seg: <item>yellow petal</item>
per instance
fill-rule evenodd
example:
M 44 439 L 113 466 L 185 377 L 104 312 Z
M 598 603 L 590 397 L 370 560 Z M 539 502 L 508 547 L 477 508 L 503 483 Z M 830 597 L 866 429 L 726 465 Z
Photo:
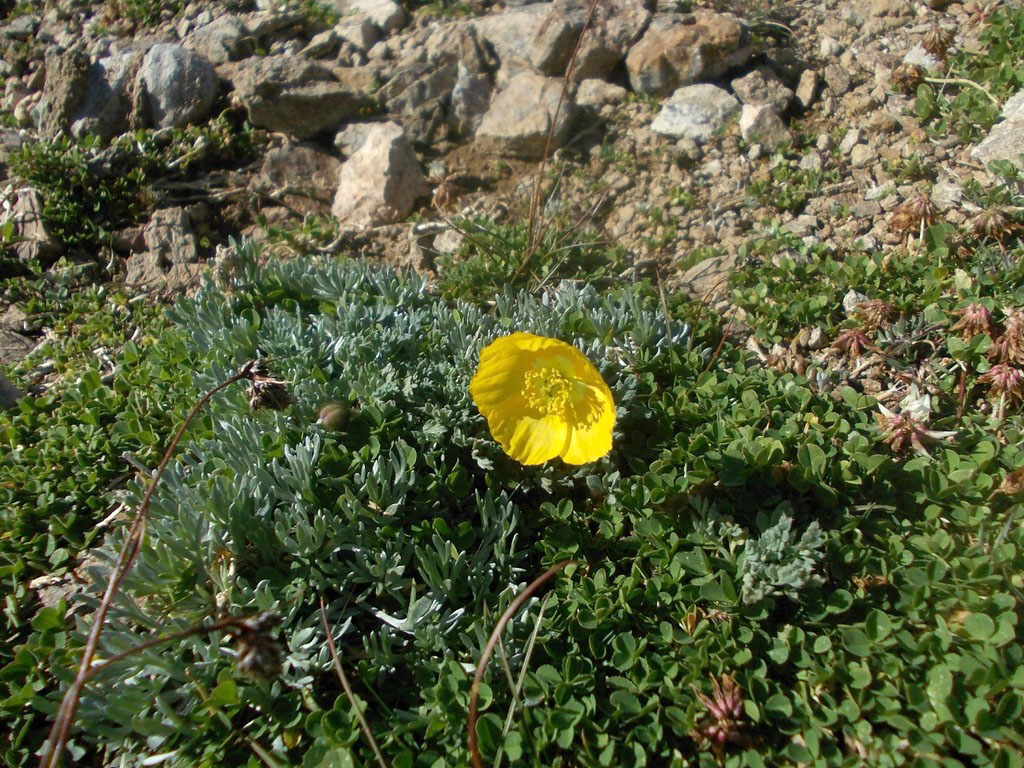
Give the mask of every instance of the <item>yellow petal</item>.
M 515 396 L 500 404 L 488 417 L 485 413 L 491 433 L 510 457 L 523 464 L 539 464 L 558 456 L 566 444 L 570 427 L 562 416 L 540 414 L 529 408 L 522 396 Z
M 573 408 L 569 433 L 567 442 L 560 455 L 565 462 L 571 464 L 583 464 L 598 460 L 609 452 L 612 445 L 612 434 L 616 418 L 614 402 L 610 390 L 604 382 L 599 379 L 600 386 L 588 385 L 586 393 L 578 404 Z
M 580 464 L 595 461 L 610 450 L 615 417 L 615 408 L 611 393 L 600 374 L 581 351 L 563 341 L 523 332 L 518 332 L 496 339 L 482 351 L 478 368 L 470 383 L 470 395 L 488 423 L 491 433 L 510 457 L 524 464 L 538 464 L 560 455 L 567 463 Z M 527 373 L 545 369 L 556 370 L 572 388 L 569 407 L 552 413 L 550 400 L 547 407 L 530 399 L 526 389 Z

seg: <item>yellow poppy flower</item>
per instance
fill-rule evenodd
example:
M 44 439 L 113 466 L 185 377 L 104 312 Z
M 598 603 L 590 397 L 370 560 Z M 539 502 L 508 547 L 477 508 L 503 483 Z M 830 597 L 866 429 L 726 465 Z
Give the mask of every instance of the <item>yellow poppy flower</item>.
M 488 423 L 491 433 L 509 456 L 523 464 L 538 464 L 559 456 L 568 464 L 584 464 L 601 458 L 610 451 L 615 420 L 615 407 L 611 392 L 598 371 L 578 349 L 562 341 L 523 332 L 519 332 L 496 339 L 482 351 L 478 368 L 470 383 L 470 395 Z

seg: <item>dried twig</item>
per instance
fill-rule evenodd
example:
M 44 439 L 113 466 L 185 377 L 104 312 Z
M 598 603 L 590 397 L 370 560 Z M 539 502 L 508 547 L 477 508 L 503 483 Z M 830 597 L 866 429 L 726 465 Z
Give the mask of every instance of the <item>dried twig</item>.
M 363 732 L 373 752 L 378 764 L 382 768 L 389 768 L 374 737 L 367 721 L 356 699 L 352 688 L 341 664 L 327 619 L 324 601 L 322 595 L 319 599 L 321 618 L 329 651 L 332 658 L 335 670 L 343 688 L 345 694 L 351 705 Z

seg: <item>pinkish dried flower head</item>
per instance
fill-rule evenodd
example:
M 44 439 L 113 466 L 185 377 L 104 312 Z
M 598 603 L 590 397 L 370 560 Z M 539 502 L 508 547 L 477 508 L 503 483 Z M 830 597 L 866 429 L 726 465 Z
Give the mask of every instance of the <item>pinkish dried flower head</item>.
M 939 59 L 943 58 L 954 40 L 954 32 L 935 25 L 926 33 L 921 43 L 924 50 Z
M 1004 397 L 1011 403 L 1024 400 L 1024 372 L 1006 363 L 998 363 L 992 367 L 978 378 L 978 382 L 988 384 L 990 388 L 989 393 L 993 399 Z
M 743 740 L 744 725 L 741 721 L 744 715 L 743 692 L 730 675 L 723 675 L 720 680 L 712 679 L 712 696 L 708 697 L 695 687 L 691 686 L 698 700 L 706 710 L 706 715 L 698 724 L 693 736 L 700 744 L 709 744 L 716 755 L 720 757 L 726 745 Z
M 909 92 L 914 90 L 923 82 L 925 75 L 925 71 L 920 67 L 914 64 L 908 63 L 903 63 L 895 68 L 892 72 L 890 78 L 890 82 L 895 89 L 902 92 Z
M 866 328 L 875 329 L 887 326 L 899 316 L 899 312 L 892 304 L 880 299 L 872 299 L 856 305 L 855 314 L 861 321 Z
M 986 237 L 1001 243 L 1007 237 L 1020 229 L 1021 225 L 1011 217 L 1003 207 L 990 207 L 979 212 L 969 221 L 969 227 L 972 234 L 980 238 Z
M 991 315 L 989 311 L 984 305 L 977 303 L 972 303 L 958 311 L 960 319 L 951 326 L 951 330 L 960 332 L 961 339 L 968 341 L 976 335 L 986 333 L 991 334 L 993 330 Z
M 928 195 L 924 193 L 916 193 L 894 208 L 889 220 L 890 225 L 895 231 L 906 234 L 916 233 L 923 227 L 928 227 L 935 223 L 939 212 L 937 207 Z
M 911 386 L 910 391 L 900 404 L 901 411 L 897 414 L 891 411 L 883 405 L 879 404 L 879 412 L 875 417 L 883 436 L 883 442 L 889 445 L 894 454 L 901 455 L 911 449 L 919 455 L 929 455 L 925 443 L 950 439 L 956 435 L 956 431 L 941 431 L 927 429 L 927 420 L 930 414 L 930 398 L 928 394 L 920 395 L 916 386 Z
M 851 359 L 861 356 L 866 348 L 870 348 L 872 345 L 865 332 L 861 327 L 843 329 L 838 335 L 832 346 L 836 349 L 847 354 Z

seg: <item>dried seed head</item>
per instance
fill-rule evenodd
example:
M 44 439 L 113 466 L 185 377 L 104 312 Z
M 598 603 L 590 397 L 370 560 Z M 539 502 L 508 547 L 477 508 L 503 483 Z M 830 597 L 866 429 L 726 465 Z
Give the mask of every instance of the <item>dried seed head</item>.
M 859 357 L 863 354 L 864 350 L 872 346 L 872 345 L 865 332 L 861 327 L 843 329 L 839 334 L 832 346 L 836 349 L 848 355 L 851 359 Z
M 954 39 L 954 32 L 935 25 L 927 32 L 922 41 L 922 47 L 929 53 L 939 59 L 943 59 Z
M 256 360 L 243 366 L 243 370 L 248 366 L 248 376 L 251 382 L 247 390 L 247 394 L 252 411 L 267 408 L 274 410 L 283 410 L 293 403 L 293 398 L 289 390 L 288 382 L 268 376 L 269 370 L 264 360 Z
M 1021 225 L 1011 217 L 1005 209 L 1000 207 L 991 207 L 983 210 L 974 216 L 969 223 L 969 227 L 972 234 L 980 238 L 989 238 L 1001 243 L 1007 237 L 1020 229 Z
M 891 304 L 881 299 L 874 299 L 857 304 L 853 314 L 860 320 L 865 328 L 876 329 L 887 326 L 899 316 L 899 311 Z
M 914 90 L 923 82 L 925 75 L 924 69 L 914 64 L 904 63 L 894 69 L 890 77 L 890 82 L 896 90 L 903 92 L 909 92 Z
M 929 195 L 922 193 L 916 193 L 894 208 L 888 222 L 893 230 L 905 234 L 917 233 L 922 227 L 928 227 L 935 223 L 939 210 L 932 201 Z
M 994 331 L 990 311 L 983 305 L 976 303 L 972 303 L 958 311 L 960 319 L 950 327 L 952 331 L 959 331 L 962 339 L 967 341 L 979 334 L 990 334 Z
M 1006 363 L 1000 363 L 993 366 L 978 378 L 978 382 L 989 384 L 989 395 L 994 399 L 1004 397 L 1011 403 L 1024 400 L 1024 374 L 1018 369 Z
M 280 646 L 276 639 L 270 635 L 270 630 L 282 622 L 280 617 L 271 612 L 265 612 L 253 618 L 240 621 L 235 628 L 235 636 L 237 644 L 237 667 L 240 672 L 257 677 L 269 679 L 279 676 L 282 668 L 282 654 Z
M 1006 474 L 1000 485 L 993 493 L 1010 497 L 1014 497 L 1024 493 L 1024 466 Z

